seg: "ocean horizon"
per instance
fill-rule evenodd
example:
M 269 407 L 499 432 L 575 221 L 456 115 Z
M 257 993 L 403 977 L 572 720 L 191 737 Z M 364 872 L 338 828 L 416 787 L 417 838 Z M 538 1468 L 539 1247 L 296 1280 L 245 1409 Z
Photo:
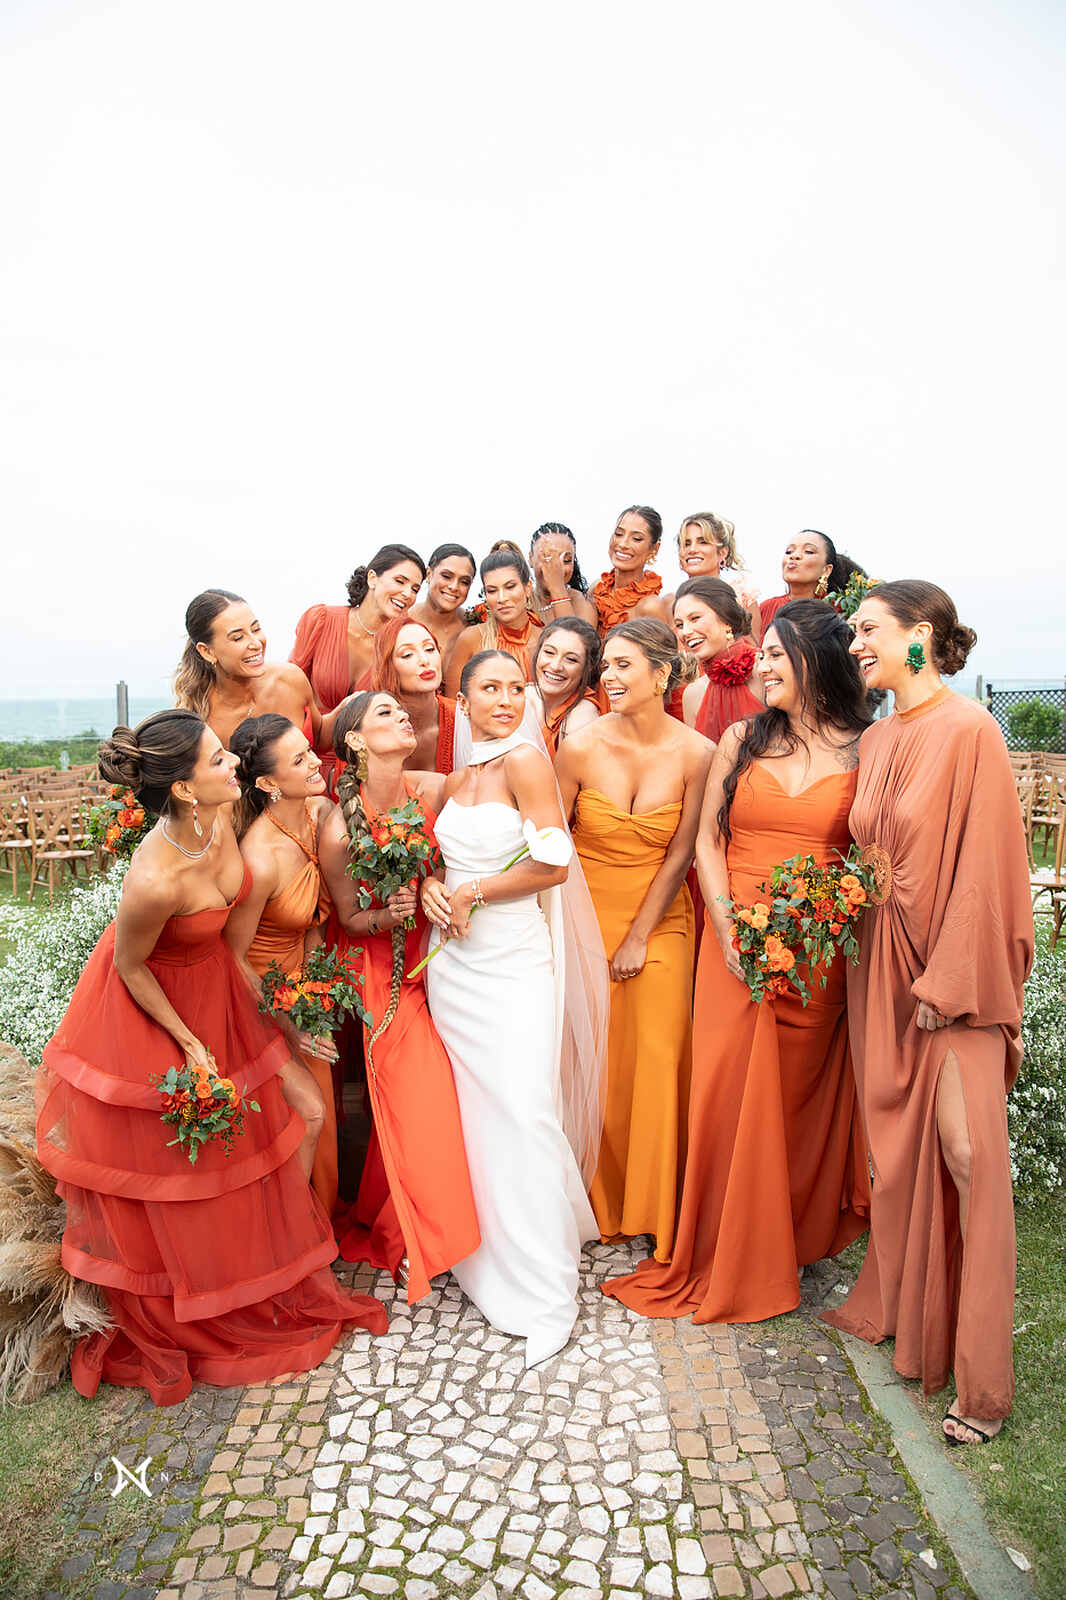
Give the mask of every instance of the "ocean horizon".
M 103 737 L 111 732 L 117 721 L 114 695 L 92 698 L 14 699 L 0 701 L 0 739 L 7 741 L 30 741 L 67 738 L 91 732 Z M 140 720 L 172 703 L 164 693 L 156 696 L 131 696 L 129 702 L 130 723 L 135 726 Z

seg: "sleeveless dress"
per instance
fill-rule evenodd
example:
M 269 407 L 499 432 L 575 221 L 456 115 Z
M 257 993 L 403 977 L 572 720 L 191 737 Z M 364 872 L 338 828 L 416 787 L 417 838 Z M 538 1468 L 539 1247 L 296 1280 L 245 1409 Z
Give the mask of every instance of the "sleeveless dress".
M 602 1238 L 652 1233 L 657 1257 L 668 1260 L 672 1244 L 677 1200 L 684 1160 L 691 1049 L 691 1004 L 694 936 L 692 903 L 684 882 L 648 942 L 645 966 L 636 977 L 612 983 L 606 1113 L 599 1165 L 589 1193 Z M 681 801 L 633 815 L 591 787 L 578 794 L 573 837 L 597 914 L 608 959 L 622 942 L 665 856 L 681 819 Z
M 795 993 L 753 1004 L 747 984 L 727 972 L 717 937 L 707 923 L 696 980 L 693 1064 L 686 1173 L 671 1264 L 646 1260 L 634 1274 L 604 1283 L 604 1291 L 646 1316 L 692 1316 L 696 1323 L 757 1321 L 793 1309 L 799 1302 L 799 1266 L 836 1254 L 865 1229 L 869 1206 L 869 1182 L 849 1050 L 842 957 L 833 962 L 825 990 L 814 985 L 806 1008 Z M 831 774 L 790 797 L 767 766 L 756 761 L 738 779 L 731 819 L 732 837 L 727 853 L 731 897 L 738 906 L 757 901 L 774 865 L 797 854 L 810 854 L 824 864 L 849 847 L 848 815 L 856 785 L 856 773 Z
M 596 1228 L 577 1163 L 562 1128 L 558 1061 L 561 1030 L 551 938 L 536 895 L 481 907 L 473 914 L 467 938 L 448 941 L 426 968 L 429 1008 L 452 1063 L 482 1241 L 480 1247 L 453 1270 L 460 1287 L 496 1329 L 525 1339 L 527 1367 L 549 1358 L 568 1342 L 576 1317 L 581 1244 L 596 1237 Z M 436 834 L 446 859 L 448 887 L 501 871 L 524 845 L 521 816 L 502 801 L 463 806 L 450 798 L 437 819 Z
M 427 922 L 419 907 L 414 928 L 406 933 L 401 989 L 395 1017 L 373 1045 L 371 1066 L 366 1044 L 389 1007 L 393 959 L 392 930 L 354 937 L 332 924 L 340 951 L 360 950 L 364 1003 L 375 1025 L 362 1033 L 373 1127 L 356 1202 L 335 1220 L 340 1252 L 345 1261 L 364 1261 L 397 1275 L 404 1255 L 408 1261 L 408 1300 L 412 1303 L 430 1292 L 430 1278 L 452 1269 L 477 1249 L 480 1238 L 451 1063 L 426 1006 L 425 970 L 413 979 L 407 977 L 425 953 Z M 421 799 L 427 837 L 433 839 L 433 813 Z
M 39 1087 L 38 1154 L 68 1206 L 61 1258 L 69 1273 L 105 1288 L 115 1326 L 78 1343 L 71 1363 L 76 1390 L 91 1397 L 101 1381 L 145 1388 L 159 1406 L 183 1401 L 196 1381 L 222 1386 L 255 1384 L 318 1365 L 350 1324 L 382 1333 L 387 1320 L 380 1302 L 344 1291 L 328 1268 L 337 1253 L 332 1231 L 295 1158 L 304 1125 L 284 1100 L 276 1074 L 290 1052 L 277 1031 L 259 1011 L 222 934 L 229 906 L 169 918 L 147 965 L 179 1015 L 213 1053 L 220 1069 L 262 1107 L 245 1113 L 245 1130 L 227 1158 L 217 1142 L 203 1148 L 195 1165 L 167 1143 L 172 1131 L 160 1121 L 161 1097 L 147 1079 L 183 1058 L 172 1038 L 137 1005 L 113 965 L 115 924 L 104 931 L 79 980 L 64 1018 L 45 1051 Z M 249 892 L 247 868 L 238 901 Z
M 330 900 L 321 880 L 317 851 L 318 822 L 314 814 L 310 814 L 312 841 L 310 853 L 298 837 L 283 830 L 306 855 L 305 865 L 265 906 L 256 932 L 247 953 L 249 963 L 260 977 L 274 963 L 290 978 L 298 974 L 304 965 L 304 937 L 309 928 L 324 922 L 330 913 Z M 331 1063 L 300 1050 L 296 1057 L 309 1070 L 322 1096 L 325 1115 L 312 1166 L 311 1184 L 327 1215 L 332 1216 L 338 1189 L 337 1123 Z M 278 826 L 269 809 L 265 814 Z

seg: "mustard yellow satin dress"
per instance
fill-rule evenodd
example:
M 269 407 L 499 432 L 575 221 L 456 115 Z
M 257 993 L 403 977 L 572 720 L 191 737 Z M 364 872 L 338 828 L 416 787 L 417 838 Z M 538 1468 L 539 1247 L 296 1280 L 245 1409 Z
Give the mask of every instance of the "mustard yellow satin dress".
M 606 1114 L 598 1168 L 589 1193 L 602 1238 L 653 1234 L 656 1260 L 670 1260 L 679 1188 L 684 1166 L 691 1057 L 691 1017 L 695 919 L 690 894 L 684 881 L 648 942 L 645 965 L 637 977 L 612 983 Z M 665 856 L 681 820 L 681 801 L 632 815 L 594 788 L 585 788 L 577 798 L 573 837 L 595 907 L 608 957 L 620 946 Z

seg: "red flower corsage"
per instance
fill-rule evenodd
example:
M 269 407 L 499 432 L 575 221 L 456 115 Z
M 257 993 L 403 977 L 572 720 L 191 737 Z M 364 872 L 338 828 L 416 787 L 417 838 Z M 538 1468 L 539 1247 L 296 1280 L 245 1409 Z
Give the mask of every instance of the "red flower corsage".
M 745 686 L 753 671 L 756 655 L 755 649 L 750 646 L 734 646 L 718 655 L 711 664 L 710 677 L 715 683 L 736 686 Z

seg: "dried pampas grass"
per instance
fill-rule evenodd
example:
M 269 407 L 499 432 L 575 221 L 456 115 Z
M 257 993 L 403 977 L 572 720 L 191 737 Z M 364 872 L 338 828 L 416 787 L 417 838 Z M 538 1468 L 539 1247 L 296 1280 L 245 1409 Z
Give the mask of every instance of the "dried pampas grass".
M 61 1265 L 61 1245 L 65 1221 L 65 1205 L 56 1193 L 54 1180 L 41 1164 L 34 1151 L 34 1087 L 36 1071 L 16 1049 L 0 1041 L 0 1403 L 30 1403 L 61 1379 L 67 1368 L 74 1344 L 85 1335 L 106 1330 L 111 1321 L 103 1295 L 95 1286 L 76 1279 Z

